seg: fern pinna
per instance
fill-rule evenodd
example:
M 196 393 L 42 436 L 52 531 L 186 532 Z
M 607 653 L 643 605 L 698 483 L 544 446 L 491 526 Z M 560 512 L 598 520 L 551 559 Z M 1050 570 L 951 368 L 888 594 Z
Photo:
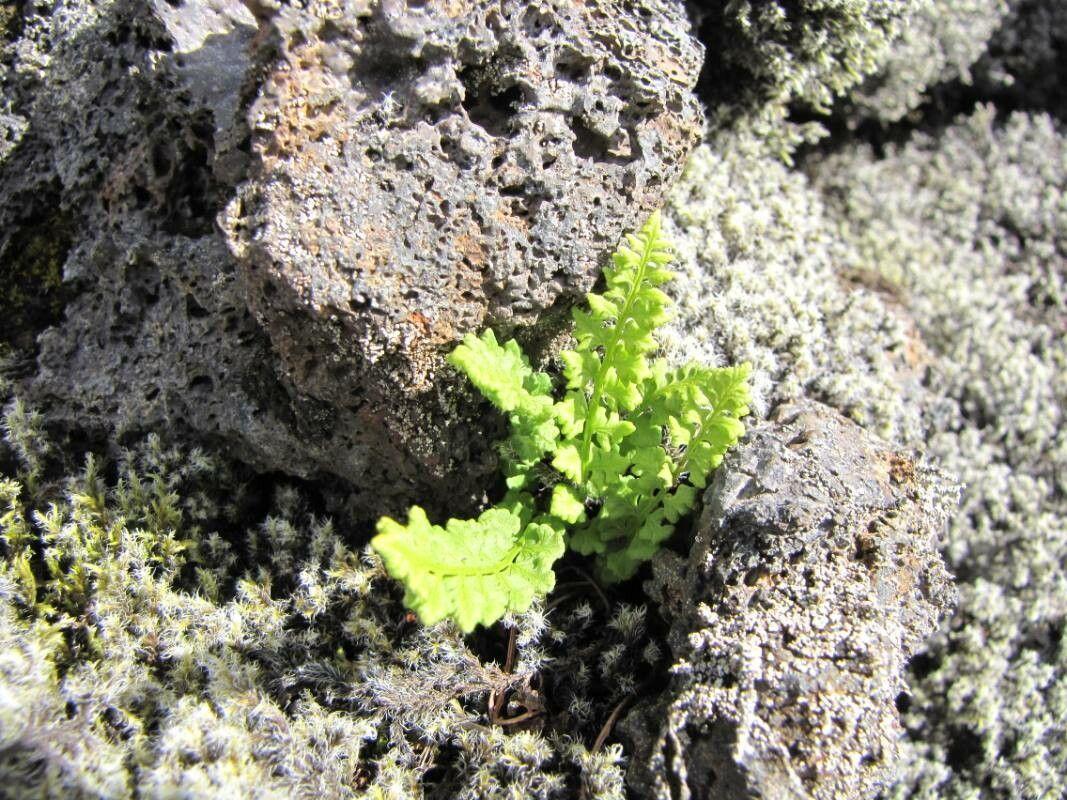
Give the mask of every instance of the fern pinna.
M 525 609 L 554 586 L 553 565 L 568 545 L 580 553 L 595 556 L 599 577 L 608 583 L 628 579 L 671 534 L 678 520 L 692 509 L 708 475 L 745 431 L 739 418 L 749 412 L 748 365 L 715 369 L 695 363 L 672 369 L 664 360 L 650 358 L 658 348 L 654 331 L 668 320 L 669 299 L 658 287 L 670 280 L 670 250 L 656 213 L 636 235 L 628 235 L 605 270 L 606 292 L 587 294 L 588 310 L 574 309 L 576 348 L 562 352 L 562 398 L 549 374 L 534 371 L 514 339 L 499 344 L 492 330 L 468 335 L 448 358 L 510 421 L 510 435 L 499 447 L 508 490 L 502 500 L 473 520 L 450 519 L 443 527 L 431 524 L 420 507 L 410 508 L 407 525 L 382 517 L 372 543 L 390 575 L 404 583 L 405 601 L 426 625 L 451 617 L 464 632 Z

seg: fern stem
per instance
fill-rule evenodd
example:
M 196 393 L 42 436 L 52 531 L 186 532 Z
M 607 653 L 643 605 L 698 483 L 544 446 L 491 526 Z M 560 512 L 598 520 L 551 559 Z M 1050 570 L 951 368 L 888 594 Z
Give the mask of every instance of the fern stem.
M 607 372 L 613 365 L 615 354 L 619 345 L 625 339 L 624 328 L 625 324 L 632 316 L 632 306 L 638 295 L 657 240 L 659 231 L 657 226 L 644 237 L 643 248 L 634 280 L 629 290 L 623 307 L 616 321 L 613 340 L 607 349 L 594 381 L 593 392 L 587 410 L 582 432 L 582 482 L 584 483 L 590 460 L 593 415 L 603 397 Z
M 450 576 L 471 577 L 496 574 L 501 572 L 511 566 L 522 549 L 520 545 L 515 545 L 500 559 L 491 565 L 483 566 L 472 566 L 466 567 L 449 565 L 443 568 L 431 567 L 430 571 L 437 575 Z

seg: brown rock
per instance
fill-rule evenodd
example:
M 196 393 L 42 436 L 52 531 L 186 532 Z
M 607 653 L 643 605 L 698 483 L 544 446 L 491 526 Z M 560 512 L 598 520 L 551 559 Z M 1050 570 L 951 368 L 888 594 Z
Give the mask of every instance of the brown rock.
M 907 661 L 954 603 L 955 591 L 937 549 L 938 538 L 959 497 L 953 483 L 940 473 L 898 452 L 823 405 L 807 403 L 781 408 L 773 420 L 755 429 L 718 472 L 688 560 L 667 553 L 658 558 L 651 587 L 672 625 L 670 638 L 675 660 L 671 687 L 659 701 L 634 711 L 624 724 L 636 749 L 630 780 L 652 798 L 834 798 L 869 798 L 892 777 L 901 731 L 895 700 L 905 687 L 903 672 Z
M 450 410 L 431 397 L 443 356 L 465 333 L 488 325 L 510 329 L 543 321 L 556 304 L 569 305 L 589 289 L 619 238 L 659 206 L 700 134 L 703 116 L 691 92 L 702 59 L 680 2 L 538 4 L 476 0 L 415 4 L 312 1 L 269 13 L 269 4 L 259 3 L 262 79 L 250 115 L 255 161 L 250 178 L 230 208 L 226 223 L 253 311 L 262 322 L 296 391 L 336 408 L 350 408 L 365 422 L 364 441 L 388 449 L 423 448 L 416 459 L 425 466 L 448 460 Z

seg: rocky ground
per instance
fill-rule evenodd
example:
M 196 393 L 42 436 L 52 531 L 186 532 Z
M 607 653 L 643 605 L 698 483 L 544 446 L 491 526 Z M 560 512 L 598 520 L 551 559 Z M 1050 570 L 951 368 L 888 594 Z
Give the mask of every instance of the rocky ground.
M 0 3 L 0 397 L 0 797 L 1061 798 L 1067 781 L 1067 198 L 1067 14 L 1056 0 L 585 3 L 355 0 L 33 0 Z M 367 545 L 376 518 L 418 502 L 441 517 L 475 510 L 493 491 L 499 421 L 441 359 L 465 332 L 487 326 L 516 337 L 551 371 L 572 305 L 591 287 L 616 240 L 660 206 L 678 254 L 668 357 L 754 365 L 750 433 L 714 476 L 699 512 L 633 581 L 605 592 L 573 555 L 561 562 L 556 590 L 526 614 L 463 638 L 450 624 L 420 627 Z

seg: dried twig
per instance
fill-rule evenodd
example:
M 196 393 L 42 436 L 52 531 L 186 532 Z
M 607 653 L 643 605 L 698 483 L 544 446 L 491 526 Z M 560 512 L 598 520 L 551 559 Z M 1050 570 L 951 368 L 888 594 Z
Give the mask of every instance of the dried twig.
M 516 649 L 517 627 L 511 627 L 510 632 L 506 656 L 503 672 L 509 674 L 513 671 Z
M 543 713 L 540 709 L 530 709 L 514 717 L 508 718 L 498 718 L 495 723 L 502 726 L 515 725 L 535 718 Z
M 635 695 L 630 695 L 618 703 L 613 710 L 598 735 L 592 748 L 591 752 L 595 753 L 599 751 L 609 736 L 623 709 L 627 705 L 634 699 Z
M 508 688 L 499 691 L 495 689 L 490 692 L 488 704 L 488 710 L 491 723 L 496 724 L 514 724 L 519 718 L 508 719 L 502 716 L 508 693 Z M 509 637 L 504 666 L 502 671 L 506 675 L 511 674 L 514 668 L 516 649 L 517 628 L 513 627 L 509 631 Z

